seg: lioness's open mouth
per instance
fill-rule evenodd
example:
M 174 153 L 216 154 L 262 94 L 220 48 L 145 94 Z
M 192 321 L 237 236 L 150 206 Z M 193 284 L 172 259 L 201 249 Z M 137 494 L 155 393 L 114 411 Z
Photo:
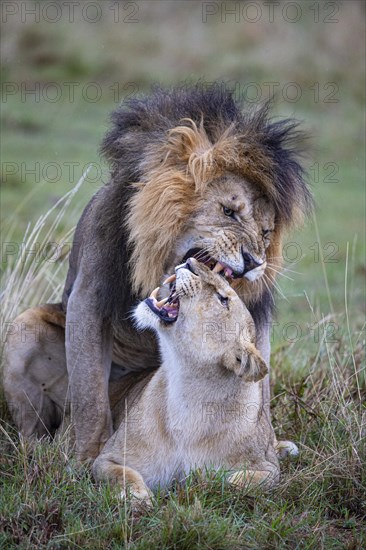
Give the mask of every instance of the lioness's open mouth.
M 176 275 L 174 274 L 169 277 L 165 280 L 163 284 L 170 284 L 170 293 L 168 297 L 162 300 L 158 301 L 157 298 L 158 292 L 160 287 L 157 287 L 151 294 L 149 298 L 144 301 L 152 311 L 162 320 L 166 323 L 172 323 L 176 321 L 178 316 L 179 310 L 179 298 L 176 292 Z
M 160 319 L 166 323 L 172 323 L 177 320 L 179 311 L 179 298 L 176 291 L 176 274 L 170 276 L 164 281 L 163 285 L 170 284 L 170 293 L 168 297 L 158 301 L 157 297 L 160 287 L 157 287 L 145 301 L 148 306 Z M 235 279 L 242 277 L 242 274 L 236 273 L 229 267 L 216 260 L 199 248 L 192 248 L 187 252 L 182 261 L 184 265 L 189 258 L 194 258 L 208 267 L 212 271 L 221 275 L 230 283 Z
M 176 289 L 176 276 L 174 273 L 163 282 L 163 285 L 170 284 L 170 293 L 168 297 L 158 301 L 158 294 L 160 287 L 157 287 L 145 301 L 148 306 L 160 319 L 166 323 L 172 323 L 176 321 L 178 317 L 180 304 L 178 295 Z M 212 271 L 221 275 L 230 282 L 235 278 L 232 269 L 222 264 L 207 255 L 205 257 L 200 249 L 191 249 L 185 256 L 181 266 L 185 263 L 185 267 L 194 273 L 191 264 L 186 260 L 193 257 L 198 261 L 209 267 Z

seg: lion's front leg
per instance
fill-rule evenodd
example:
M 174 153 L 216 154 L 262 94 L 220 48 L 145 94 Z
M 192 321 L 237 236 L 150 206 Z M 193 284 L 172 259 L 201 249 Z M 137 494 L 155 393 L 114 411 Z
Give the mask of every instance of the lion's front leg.
M 268 366 L 269 373 L 262 379 L 262 389 L 263 409 L 268 419 L 269 423 L 271 423 L 271 419 L 270 402 L 271 398 L 270 393 L 270 349 L 271 351 L 270 341 L 271 323 L 268 321 L 257 328 L 257 347 Z M 278 458 L 282 459 L 286 457 L 294 457 L 298 456 L 299 452 L 298 448 L 295 443 L 288 441 L 278 441 L 274 432 L 273 433 L 273 445 L 276 451 Z
M 270 420 L 270 356 L 271 348 L 270 339 L 271 325 L 270 321 L 267 322 L 263 322 L 260 326 L 256 327 L 257 331 L 256 346 L 267 365 L 268 369 L 268 374 L 263 378 L 262 385 L 262 390 L 263 406 Z
M 77 458 L 81 461 L 96 458 L 106 442 L 112 434 L 112 420 L 108 392 L 108 382 L 111 366 L 112 344 L 112 332 L 110 324 L 102 320 L 97 311 L 93 289 L 85 285 L 80 274 L 67 304 L 66 329 L 66 349 L 67 367 L 69 378 L 72 421 L 75 429 Z
M 271 324 L 269 320 L 256 327 L 256 346 L 266 364 L 268 368 L 268 374 L 263 378 L 261 382 L 262 392 L 262 398 L 263 410 L 269 422 L 271 425 L 270 399 L 270 355 L 271 349 L 270 338 Z M 273 431 L 274 441 L 274 446 L 277 442 Z

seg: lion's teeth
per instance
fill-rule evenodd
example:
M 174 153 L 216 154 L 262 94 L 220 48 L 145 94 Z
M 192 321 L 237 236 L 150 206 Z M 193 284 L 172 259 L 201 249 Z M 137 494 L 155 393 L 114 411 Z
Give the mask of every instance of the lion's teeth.
M 163 282 L 163 285 L 168 284 L 176 280 L 176 275 L 174 274 L 170 276 Z
M 170 297 L 166 298 L 165 298 L 155 304 L 156 307 L 160 308 L 165 304 L 168 302 L 169 298 Z
M 217 262 L 217 263 L 214 268 L 213 271 L 215 273 L 219 273 L 225 268 L 219 263 L 221 262 Z
M 151 298 L 155 300 L 157 300 L 157 297 L 160 287 L 155 288 L 152 292 L 151 291 L 150 298 Z

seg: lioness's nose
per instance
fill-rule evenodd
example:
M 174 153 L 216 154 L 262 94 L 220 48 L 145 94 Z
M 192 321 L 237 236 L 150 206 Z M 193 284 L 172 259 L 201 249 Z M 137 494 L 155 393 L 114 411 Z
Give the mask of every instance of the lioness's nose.
M 244 274 L 258 267 L 263 264 L 263 259 L 262 261 L 258 261 L 253 258 L 249 253 L 243 252 L 242 255 L 243 255 L 244 263 Z

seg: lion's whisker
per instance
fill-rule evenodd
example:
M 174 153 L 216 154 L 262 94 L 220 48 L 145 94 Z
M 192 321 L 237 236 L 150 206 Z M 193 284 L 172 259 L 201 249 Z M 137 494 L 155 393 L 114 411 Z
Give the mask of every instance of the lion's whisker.
M 298 271 L 293 270 L 286 266 L 287 267 L 282 268 L 281 274 L 283 272 L 288 272 L 286 271 L 296 274 L 301 274 L 301 272 L 296 272 Z M 274 268 L 278 268 L 281 267 L 276 264 L 272 264 L 272 263 L 267 261 L 267 266 Z
M 279 271 L 267 264 L 267 268 L 272 271 L 276 273 L 276 274 L 292 281 L 295 280 L 292 277 L 288 276 L 283 273 Z
M 302 255 L 299 259 L 291 261 L 288 266 L 285 267 L 285 269 L 289 270 L 289 267 L 291 267 L 299 263 L 305 256 L 306 255 Z M 271 260 L 280 260 L 284 261 L 284 257 L 282 256 L 271 256 Z
M 199 261 L 206 257 L 207 256 L 211 256 L 212 250 L 212 248 L 210 247 L 205 247 L 201 249 L 199 253 L 198 253 L 193 257 Z
M 281 297 L 287 301 L 288 301 L 287 297 L 284 294 L 281 288 L 278 283 L 277 283 L 275 279 L 272 279 L 271 282 L 274 287 L 278 293 L 279 293 Z M 268 277 L 268 275 L 265 274 L 263 275 Z
M 273 302 L 274 305 L 275 303 L 275 302 L 273 294 L 268 284 L 265 279 L 265 276 L 263 276 L 260 280 L 260 282 L 264 284 L 268 291 L 270 295 Z

